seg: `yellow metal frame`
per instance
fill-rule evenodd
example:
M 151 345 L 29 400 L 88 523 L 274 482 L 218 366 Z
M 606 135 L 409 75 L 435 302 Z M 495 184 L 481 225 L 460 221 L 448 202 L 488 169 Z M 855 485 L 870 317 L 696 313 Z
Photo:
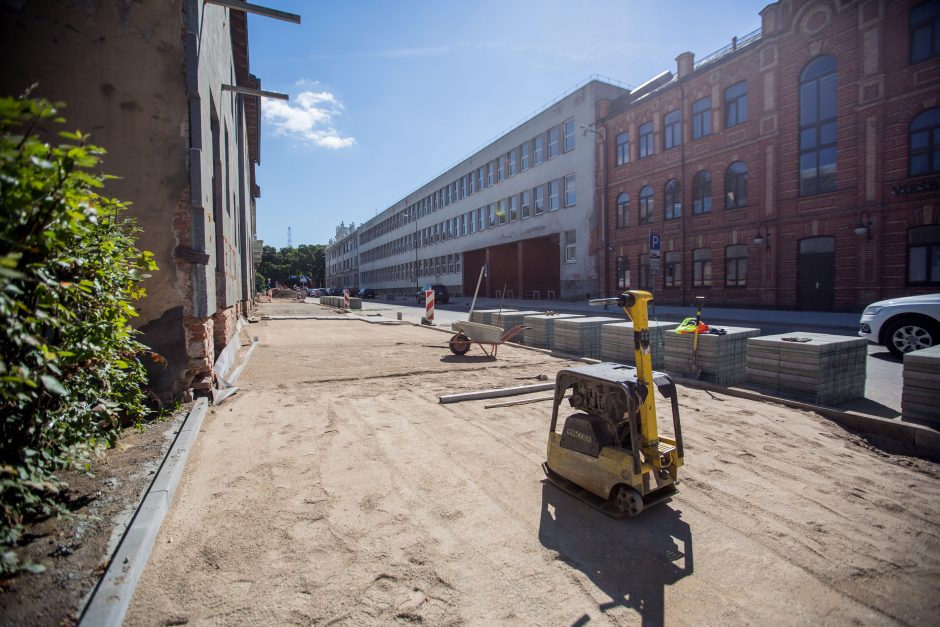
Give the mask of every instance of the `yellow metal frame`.
M 655 397 L 657 387 L 654 381 L 650 349 L 648 307 L 653 298 L 651 293 L 638 290 L 624 292 L 618 299 L 606 299 L 597 302 L 616 303 L 633 323 L 637 383 L 646 388 L 638 407 L 637 436 L 642 459 L 638 467 L 631 451 L 618 447 L 605 447 L 597 459 L 561 447 L 561 435 L 556 432 L 557 399 L 548 443 L 547 464 L 551 471 L 606 500 L 618 484 L 628 485 L 643 496 L 677 483 L 677 468 L 682 466 L 684 461 L 678 450 L 676 439 L 661 436 L 658 432 Z

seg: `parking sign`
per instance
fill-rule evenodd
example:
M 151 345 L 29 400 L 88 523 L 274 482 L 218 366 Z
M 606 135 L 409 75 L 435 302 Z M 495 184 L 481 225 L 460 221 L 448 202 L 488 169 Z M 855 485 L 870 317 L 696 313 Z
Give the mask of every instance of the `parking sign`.
M 659 233 L 654 232 L 650 232 L 649 239 L 650 257 L 657 259 L 660 257 L 661 245 L 661 238 Z

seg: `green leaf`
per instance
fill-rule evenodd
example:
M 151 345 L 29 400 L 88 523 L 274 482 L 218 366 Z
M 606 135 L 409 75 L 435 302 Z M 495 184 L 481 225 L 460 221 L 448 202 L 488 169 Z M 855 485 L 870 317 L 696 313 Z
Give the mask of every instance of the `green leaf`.
M 42 375 L 40 378 L 43 384 L 48 391 L 61 396 L 67 396 L 68 392 L 64 386 L 54 377 L 50 375 Z

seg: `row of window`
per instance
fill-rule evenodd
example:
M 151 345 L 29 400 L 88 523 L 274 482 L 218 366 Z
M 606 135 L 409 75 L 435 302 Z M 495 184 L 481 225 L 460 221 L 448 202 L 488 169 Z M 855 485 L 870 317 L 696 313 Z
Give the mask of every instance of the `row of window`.
M 469 235 L 558 209 L 571 207 L 576 204 L 576 179 L 573 173 L 562 178 L 554 180 L 471 211 L 419 230 L 363 252 L 360 257 L 363 263 L 374 262 L 415 248 L 430 246 L 444 241 Z
M 360 243 L 365 243 L 459 201 L 475 193 L 558 156 L 575 149 L 575 126 L 574 117 L 569 119 L 526 142 L 414 203 L 363 232 L 360 238 Z
M 800 196 L 806 196 L 835 191 L 836 183 L 837 104 L 836 59 L 830 55 L 822 55 L 809 62 L 800 74 L 799 119 L 799 160 Z M 724 128 L 728 129 L 747 121 L 748 90 L 746 80 L 724 89 Z M 711 96 L 692 102 L 692 140 L 700 139 L 711 135 L 712 105 Z M 682 144 L 682 111 L 674 110 L 663 115 L 662 151 L 666 151 Z M 652 121 L 639 125 L 637 154 L 639 159 L 651 156 L 655 153 Z M 630 133 L 625 131 L 615 137 L 615 157 L 618 167 L 630 162 Z
M 725 173 L 725 186 L 724 205 L 726 209 L 745 207 L 748 201 L 747 187 L 748 169 L 744 162 L 737 161 L 728 166 Z M 693 214 L 697 215 L 710 212 L 712 208 L 712 176 L 708 170 L 700 170 L 693 178 L 692 202 Z M 663 191 L 664 219 L 669 220 L 679 218 L 682 214 L 682 196 L 681 183 L 676 179 L 670 179 L 665 185 Z M 638 195 L 638 224 L 650 224 L 654 218 L 655 197 L 653 187 L 646 185 L 641 188 Z M 631 199 L 629 193 L 623 192 L 618 195 L 616 203 L 616 228 L 621 229 L 631 225 L 630 211 Z
M 748 250 L 746 245 L 731 245 L 724 248 L 724 283 L 726 287 L 742 288 L 747 286 L 747 270 Z M 691 278 L 693 287 L 709 287 L 713 286 L 712 265 L 712 249 L 700 248 L 692 251 L 693 265 Z M 682 287 L 682 253 L 677 251 L 664 253 L 663 264 L 664 287 Z M 650 268 L 650 254 L 638 255 L 638 265 L 637 288 L 642 289 L 652 289 L 652 282 Z M 618 256 L 616 260 L 617 285 L 619 289 L 632 288 L 629 258 L 625 256 Z
M 747 121 L 747 81 L 742 81 L 724 90 L 725 128 L 731 128 Z M 708 96 L 692 103 L 692 139 L 697 140 L 712 134 L 712 98 Z M 663 119 L 662 150 L 666 151 L 682 144 L 682 115 L 679 109 L 664 114 Z M 637 158 L 641 159 L 655 155 L 653 121 L 642 123 L 638 128 Z M 615 135 L 615 160 L 617 167 L 631 162 L 631 139 L 629 130 Z
M 907 242 L 907 284 L 913 286 L 931 286 L 940 285 L 940 224 L 909 228 Z M 748 249 L 747 245 L 731 245 L 724 248 L 724 286 L 734 288 L 747 286 L 747 269 Z M 692 264 L 691 283 L 694 288 L 713 287 L 712 250 L 708 248 L 699 248 L 692 251 Z M 682 252 L 670 251 L 663 254 L 663 285 L 667 288 L 682 287 L 683 278 L 682 263 Z M 616 259 L 617 288 L 623 289 L 632 288 L 629 257 L 619 255 Z M 649 263 L 649 253 L 638 255 L 639 273 L 637 277 L 637 288 L 650 289 L 652 285 Z
M 405 280 L 409 280 L 413 277 L 430 277 L 461 272 L 461 252 L 418 260 L 367 271 L 362 273 L 362 283 L 369 285 L 380 285 L 387 282 Z M 576 250 L 577 238 L 576 231 L 572 230 L 564 232 L 564 258 L 567 263 L 576 263 Z

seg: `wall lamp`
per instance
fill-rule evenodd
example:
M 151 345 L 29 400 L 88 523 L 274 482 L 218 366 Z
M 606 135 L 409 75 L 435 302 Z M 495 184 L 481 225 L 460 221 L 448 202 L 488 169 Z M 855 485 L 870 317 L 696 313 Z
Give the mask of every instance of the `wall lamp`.
M 754 245 L 761 246 L 765 246 L 768 250 L 770 247 L 771 234 L 766 225 L 761 222 L 758 227 L 757 232 L 753 240 Z
M 859 221 L 857 225 L 853 230 L 857 236 L 867 236 L 868 241 L 872 239 L 872 229 L 874 224 L 868 211 L 863 209 L 859 214 Z

